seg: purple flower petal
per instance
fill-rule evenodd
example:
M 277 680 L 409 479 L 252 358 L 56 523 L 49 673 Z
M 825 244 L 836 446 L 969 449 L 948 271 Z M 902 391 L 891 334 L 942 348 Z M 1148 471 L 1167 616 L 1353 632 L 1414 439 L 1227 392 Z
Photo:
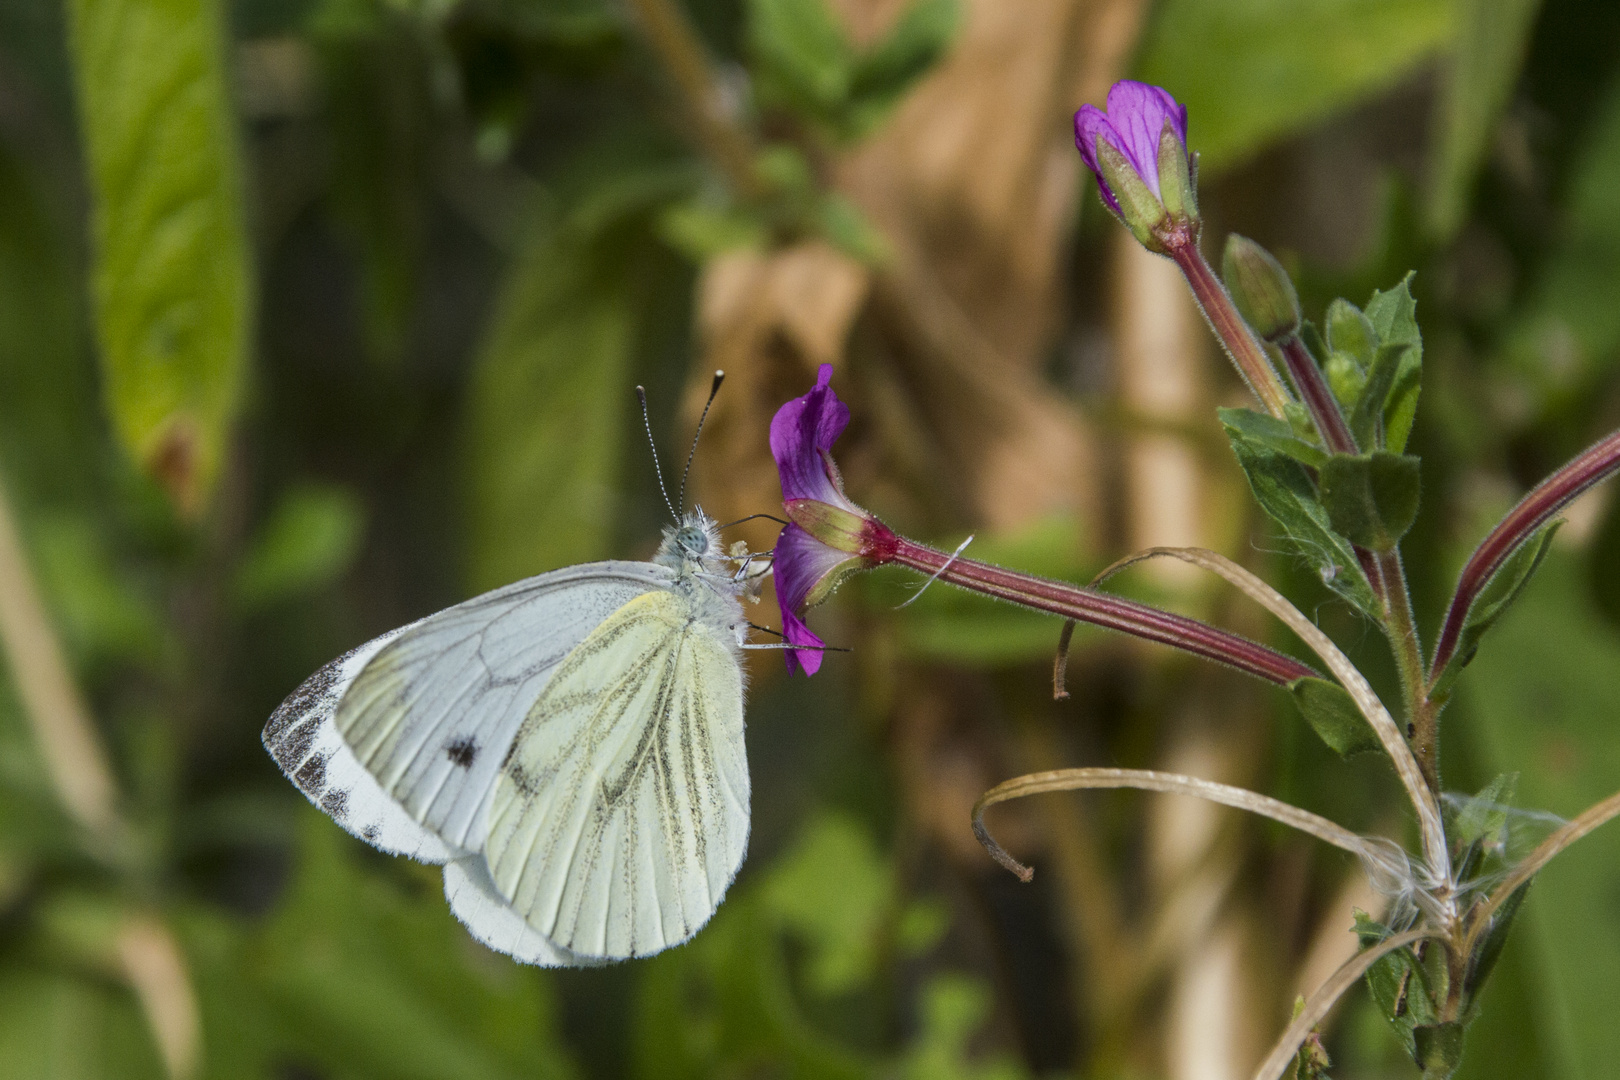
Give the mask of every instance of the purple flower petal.
M 1187 110 L 1162 88 L 1133 80 L 1121 80 L 1112 86 L 1108 95 L 1106 112 L 1086 104 L 1074 115 L 1077 148 L 1086 164 L 1098 176 L 1100 192 L 1113 211 L 1119 212 L 1119 205 L 1100 172 L 1095 149 L 1096 138 L 1100 135 L 1123 154 L 1155 196 L 1161 196 L 1158 163 L 1158 147 L 1166 120 L 1171 121 L 1184 147 L 1187 133 Z
M 819 369 L 817 383 L 809 393 L 784 404 L 773 417 L 770 429 L 770 446 L 779 470 L 784 501 L 799 499 L 812 499 L 852 510 L 856 509 L 843 493 L 834 473 L 829 470 L 827 452 L 849 423 L 849 409 L 830 388 L 833 365 L 823 364 Z
M 781 531 L 774 549 L 773 571 L 784 636 L 789 645 L 807 645 L 819 650 L 825 643 L 802 622 L 800 614 L 811 591 L 822 579 L 853 557 L 848 553 L 837 550 L 817 540 L 796 524 L 790 524 Z M 821 663 L 821 651 L 800 651 L 790 648 L 784 653 L 790 672 L 802 668 L 806 674 L 815 674 Z
M 1111 143 L 1118 145 L 1118 139 L 1104 112 L 1093 105 L 1085 104 L 1075 113 L 1074 122 L 1076 146 L 1085 164 L 1097 178 L 1100 195 L 1114 213 L 1121 213 L 1118 202 L 1102 174 L 1098 164 L 1096 149 L 1097 138 L 1100 134 Z

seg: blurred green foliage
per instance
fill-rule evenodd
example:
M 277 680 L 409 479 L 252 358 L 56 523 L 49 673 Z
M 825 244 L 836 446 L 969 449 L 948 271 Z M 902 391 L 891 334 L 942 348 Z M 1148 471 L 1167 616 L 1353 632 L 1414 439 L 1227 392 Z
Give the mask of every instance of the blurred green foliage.
M 739 194 L 700 151 L 627 7 L 588 0 L 241 0 L 227 11 L 205 0 L 3 0 L 0 25 L 0 468 L 53 620 L 115 760 L 134 839 L 120 859 L 94 849 L 60 811 L 6 670 L 0 665 L 0 1061 L 7 1076 L 67 1079 L 164 1075 L 144 1012 L 108 947 L 124 913 L 156 911 L 179 935 L 201 1007 L 203 1076 L 236 1078 L 865 1076 L 997 1080 L 1040 1074 L 1106 1075 L 1091 1033 L 1051 1019 L 1082 997 L 1049 916 L 1052 900 L 930 850 L 899 803 L 897 745 L 877 731 L 882 695 L 851 680 L 805 715 L 765 685 L 749 713 L 758 806 L 751 861 L 711 925 L 687 948 L 604 971 L 535 972 L 476 946 L 445 909 L 435 871 L 373 854 L 303 803 L 258 746 L 263 719 L 310 670 L 363 639 L 485 588 L 568 562 L 643 553 L 663 520 L 630 387 L 645 383 L 666 463 L 684 442 L 677 406 L 694 361 L 692 291 L 700 262 L 719 252 L 817 235 L 879 267 L 885 238 L 827 183 L 829 156 L 883 130 L 911 85 L 951 50 L 976 5 L 915 0 L 887 33 L 861 46 L 814 0 L 694 1 L 687 7 L 748 115 L 762 119 L 761 194 Z M 1525 486 L 1620 419 L 1620 203 L 1620 20 L 1605 0 L 1166 0 L 1151 7 L 1133 71 L 1188 102 L 1212 212 L 1296 261 L 1308 314 L 1325 324 L 1328 298 L 1388 287 L 1413 265 L 1428 385 L 1394 379 L 1383 413 L 1390 449 L 1423 454 L 1424 510 L 1407 542 L 1425 627 L 1436 621 L 1447 573 L 1480 530 L 1459 526 L 1485 477 Z M 1459 683 L 1455 786 L 1476 792 L 1498 773 L 1519 772 L 1518 805 L 1571 813 L 1615 788 L 1620 513 L 1611 508 L 1582 556 L 1555 550 Z M 1534 884 L 1472 1029 L 1463 1075 L 1618 1076 L 1613 977 L 1620 964 L 1616 834 L 1588 838 Z M 895 616 L 908 591 L 877 575 L 848 589 L 860 644 L 937 678 L 1003 720 L 1030 708 L 1008 682 L 1045 692 L 1054 622 L 936 586 Z M 1376 825 L 1386 789 L 1304 737 L 1279 694 L 1277 733 L 1258 751 L 1282 785 Z M 1177 675 L 1134 683 L 1124 663 L 1072 717 L 1088 753 L 1125 761 L 1148 755 Z M 1095 523 L 1061 519 L 974 541 L 972 555 L 1076 581 L 1098 570 L 1110 540 Z M 1095 274 L 1109 243 L 1093 201 L 1083 210 L 1056 373 L 1100 325 Z M 1364 1000 L 1329 1041 L 1346 1075 L 1400 1075 L 1401 1053 Z M 1353 648 L 1360 632 L 1319 581 L 1279 556 L 1273 574 Z M 1323 255 L 1290 229 L 1367 204 L 1350 254 Z M 1367 306 L 1378 335 L 1406 342 L 1413 311 L 1404 287 Z M 1338 175 L 1346 148 L 1373 159 L 1375 194 Z M 1311 190 L 1255 209 L 1265 169 Z M 1274 431 L 1250 428 L 1248 451 L 1299 467 Z M 1129 864 L 1140 836 L 1105 813 L 1106 846 Z M 1329 586 L 1361 599 L 1353 573 Z

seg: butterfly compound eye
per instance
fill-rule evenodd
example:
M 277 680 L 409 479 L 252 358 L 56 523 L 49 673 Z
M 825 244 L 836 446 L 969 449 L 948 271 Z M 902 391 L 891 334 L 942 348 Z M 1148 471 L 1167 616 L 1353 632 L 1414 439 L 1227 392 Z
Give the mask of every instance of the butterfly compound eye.
M 676 544 L 684 554 L 696 557 L 701 557 L 708 554 L 709 538 L 703 530 L 694 526 L 682 526 L 675 535 Z

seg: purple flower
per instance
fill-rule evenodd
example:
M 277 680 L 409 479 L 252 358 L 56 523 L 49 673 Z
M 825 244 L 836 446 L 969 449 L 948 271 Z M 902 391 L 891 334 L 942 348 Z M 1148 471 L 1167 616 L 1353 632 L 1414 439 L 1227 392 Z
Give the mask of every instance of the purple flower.
M 894 535 L 876 519 L 848 499 L 829 450 L 848 424 L 849 409 L 830 388 L 833 365 L 820 366 L 816 384 L 807 394 L 783 404 L 771 422 L 770 443 L 779 471 L 785 506 L 790 520 L 775 544 L 774 575 L 784 637 L 790 648 L 784 653 L 789 670 L 814 674 L 820 667 L 824 642 L 803 623 L 802 612 L 827 597 L 847 573 L 892 558 Z
M 1157 198 L 1163 199 L 1160 182 L 1160 144 L 1166 122 L 1172 123 L 1184 153 L 1187 134 L 1187 110 L 1162 88 L 1130 80 L 1115 82 L 1108 94 L 1106 112 L 1089 104 L 1083 105 L 1074 118 L 1076 145 L 1085 163 L 1097 177 L 1102 198 L 1116 214 L 1125 215 L 1099 161 L 1097 143 L 1100 138 L 1123 154 L 1135 173 Z

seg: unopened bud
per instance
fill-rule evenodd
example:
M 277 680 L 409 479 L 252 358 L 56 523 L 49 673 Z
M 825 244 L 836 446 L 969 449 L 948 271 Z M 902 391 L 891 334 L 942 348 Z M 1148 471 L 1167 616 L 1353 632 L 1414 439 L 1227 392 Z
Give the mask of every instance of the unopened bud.
M 1379 336 L 1369 319 L 1353 304 L 1341 298 L 1334 300 L 1329 306 L 1324 319 L 1328 346 L 1333 352 L 1344 353 L 1352 357 L 1364 368 L 1370 367 L 1379 344 Z
M 1222 267 L 1225 284 L 1240 313 L 1259 337 L 1268 342 L 1279 341 L 1297 332 L 1302 320 L 1297 292 L 1286 270 L 1265 248 L 1245 237 L 1231 233 L 1225 246 Z

